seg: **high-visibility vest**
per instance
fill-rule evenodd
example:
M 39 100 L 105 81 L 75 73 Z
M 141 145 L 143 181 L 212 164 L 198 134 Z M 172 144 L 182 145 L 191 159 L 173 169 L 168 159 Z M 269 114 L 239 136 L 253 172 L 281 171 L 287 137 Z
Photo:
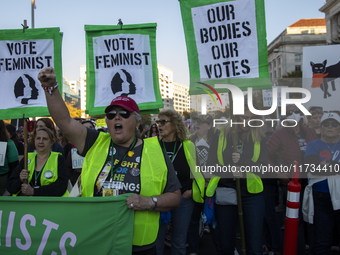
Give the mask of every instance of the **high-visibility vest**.
M 189 165 L 191 173 L 194 178 L 192 186 L 193 200 L 196 202 L 200 203 L 204 203 L 205 182 L 205 180 L 201 172 L 196 170 L 196 152 L 195 145 L 189 140 L 185 140 L 187 141 L 183 141 L 183 146 L 188 165 Z
M 55 152 L 51 152 L 50 156 L 49 156 L 43 169 L 42 169 L 39 177 L 41 186 L 45 186 L 55 182 L 58 178 L 58 156 L 62 154 L 61 153 Z M 36 157 L 37 153 L 35 152 L 33 153 L 28 153 L 28 167 L 27 167 L 30 172 L 29 174 L 28 183 L 30 183 L 33 177 L 33 174 L 35 169 L 36 161 Z M 62 197 L 68 197 L 69 193 L 68 189 L 66 191 Z M 46 174 L 49 170 L 52 174 Z M 51 176 L 51 178 L 46 178 L 46 176 Z M 16 194 L 13 194 L 13 196 L 16 196 L 20 191 Z
M 261 179 L 259 176 L 252 173 L 251 173 L 246 172 L 246 177 L 247 189 L 249 193 L 255 194 L 259 193 L 263 191 L 263 184 Z M 217 149 L 217 155 L 218 161 L 220 165 L 224 165 L 223 156 L 223 152 L 226 148 L 227 144 L 227 138 L 224 134 L 224 130 L 221 130 L 219 137 Z M 218 183 L 221 177 L 220 177 L 213 175 L 213 176 L 210 180 L 206 190 L 206 194 L 209 198 L 213 196 L 218 185 Z M 254 142 L 254 137 L 252 132 L 252 139 L 254 143 L 254 151 L 253 156 L 251 160 L 256 163 L 258 159 L 260 154 L 260 148 L 261 150 L 260 143 L 259 141 Z
M 163 156 L 163 152 L 159 144 L 157 136 L 152 138 L 144 139 L 143 148 L 140 165 L 140 195 L 145 196 L 154 196 L 162 194 L 165 188 L 167 181 L 167 172 L 168 172 L 165 160 Z M 101 132 L 98 137 L 98 138 L 86 154 L 83 164 L 81 177 L 82 191 L 82 196 L 89 197 L 93 197 L 95 182 L 106 161 L 111 141 L 111 135 Z M 156 211 L 146 211 L 135 211 L 133 241 L 133 245 L 141 246 L 153 243 L 156 239 L 158 234 L 160 213 Z M 157 155 L 162 155 L 158 157 Z

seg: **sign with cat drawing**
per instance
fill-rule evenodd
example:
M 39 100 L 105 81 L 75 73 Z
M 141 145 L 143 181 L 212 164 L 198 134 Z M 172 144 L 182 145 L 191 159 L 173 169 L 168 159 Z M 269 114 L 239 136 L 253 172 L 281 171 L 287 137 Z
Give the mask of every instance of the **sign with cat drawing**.
M 327 45 L 323 46 L 303 47 L 303 87 L 307 89 L 311 92 L 311 100 L 305 104 L 306 107 L 313 106 L 322 106 L 324 111 L 340 110 L 339 100 L 340 96 L 340 45 Z
M 105 26 L 97 25 L 85 25 L 86 36 L 87 78 L 87 99 L 86 110 L 91 115 L 96 115 L 103 114 L 105 108 L 116 96 L 126 96 L 130 97 L 136 101 L 142 113 L 151 112 L 158 113 L 159 109 L 163 107 L 163 103 L 160 94 L 158 79 L 158 75 L 156 51 L 156 24 L 150 24 Z
M 38 29 L 26 29 L 24 34 L 22 29 L 6 30 L 0 30 L 0 85 L 1 89 L 0 98 L 0 119 L 9 119 L 22 118 L 24 113 L 26 118 L 28 117 L 49 116 L 45 97 L 45 93 L 37 77 L 42 68 L 53 66 L 57 76 L 57 80 L 62 83 L 61 50 L 62 35 L 59 28 L 40 28 Z M 62 93 L 62 86 L 59 86 L 59 89 Z

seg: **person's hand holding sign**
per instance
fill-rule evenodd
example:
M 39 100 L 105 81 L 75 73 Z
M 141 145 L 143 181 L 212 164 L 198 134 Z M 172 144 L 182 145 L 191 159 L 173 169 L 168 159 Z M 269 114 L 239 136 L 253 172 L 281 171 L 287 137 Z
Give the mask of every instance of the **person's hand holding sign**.
M 240 153 L 235 152 L 233 153 L 232 154 L 232 160 L 235 165 L 239 162 L 240 158 Z M 238 166 L 236 166 L 236 171 L 232 171 L 234 177 L 237 178 L 241 177 L 242 175 L 240 171 L 240 167 Z
M 21 182 L 24 183 L 26 182 L 26 184 L 29 177 L 29 172 L 31 172 L 25 169 L 24 169 L 20 172 L 20 176 L 19 174 Z

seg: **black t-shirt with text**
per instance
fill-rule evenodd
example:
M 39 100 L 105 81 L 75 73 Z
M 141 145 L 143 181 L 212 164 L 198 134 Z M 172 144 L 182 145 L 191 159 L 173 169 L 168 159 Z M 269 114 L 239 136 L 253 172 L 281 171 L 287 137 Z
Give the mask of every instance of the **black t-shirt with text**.
M 140 166 L 143 144 L 135 147 L 131 150 L 132 152 L 127 155 L 122 162 L 124 155 L 128 152 L 128 148 L 111 143 L 107 157 L 107 158 L 103 167 L 96 179 L 94 187 L 94 196 L 102 196 L 102 186 L 105 181 L 112 183 L 113 187 L 119 189 L 119 194 L 130 193 L 140 194 Z M 177 179 L 174 169 L 169 158 L 165 156 L 163 151 L 163 155 L 168 169 L 167 183 L 163 193 L 169 192 L 173 192 L 181 188 L 180 184 Z M 87 135 L 85 143 L 84 150 L 80 155 L 85 156 L 87 152 L 98 138 L 99 132 L 92 129 L 87 129 Z M 111 165 L 113 161 L 113 176 L 111 176 Z M 158 157 L 155 154 L 155 159 Z

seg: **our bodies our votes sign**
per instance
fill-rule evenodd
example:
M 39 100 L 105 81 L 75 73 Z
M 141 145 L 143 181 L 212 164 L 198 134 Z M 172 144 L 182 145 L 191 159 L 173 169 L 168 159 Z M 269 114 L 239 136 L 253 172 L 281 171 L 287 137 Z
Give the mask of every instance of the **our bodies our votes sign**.
M 261 89 L 270 88 L 270 83 L 268 70 L 267 49 L 265 23 L 264 4 L 264 0 L 236 0 L 232 1 L 210 0 L 180 0 L 182 17 L 186 40 L 189 63 L 190 75 L 190 94 L 202 94 L 202 90 L 199 86 L 199 82 L 203 82 L 212 86 L 225 83 L 233 84 L 244 90 L 251 86 L 255 89 Z M 217 92 L 223 92 L 220 88 Z
M 22 118 L 24 113 L 26 117 L 48 116 L 49 114 L 47 107 L 44 90 L 41 88 L 40 83 L 37 78 L 38 74 L 43 68 L 52 66 L 55 70 L 58 81 L 62 82 L 61 59 L 61 47 L 62 35 L 59 31 L 59 28 L 45 28 L 43 29 L 27 29 L 24 34 L 21 30 L 0 30 L 0 84 L 2 93 L 0 93 L 0 119 L 5 119 Z M 60 91 L 62 91 L 62 86 L 59 86 Z
M 159 89 L 155 38 L 156 24 L 141 24 L 139 25 L 126 25 L 121 28 L 120 26 L 85 26 L 86 36 L 87 66 L 87 92 L 87 110 L 90 115 L 94 115 L 103 114 L 106 106 L 110 104 L 113 98 L 121 95 L 133 98 L 137 103 L 142 112 L 147 112 L 158 111 L 163 105 Z

